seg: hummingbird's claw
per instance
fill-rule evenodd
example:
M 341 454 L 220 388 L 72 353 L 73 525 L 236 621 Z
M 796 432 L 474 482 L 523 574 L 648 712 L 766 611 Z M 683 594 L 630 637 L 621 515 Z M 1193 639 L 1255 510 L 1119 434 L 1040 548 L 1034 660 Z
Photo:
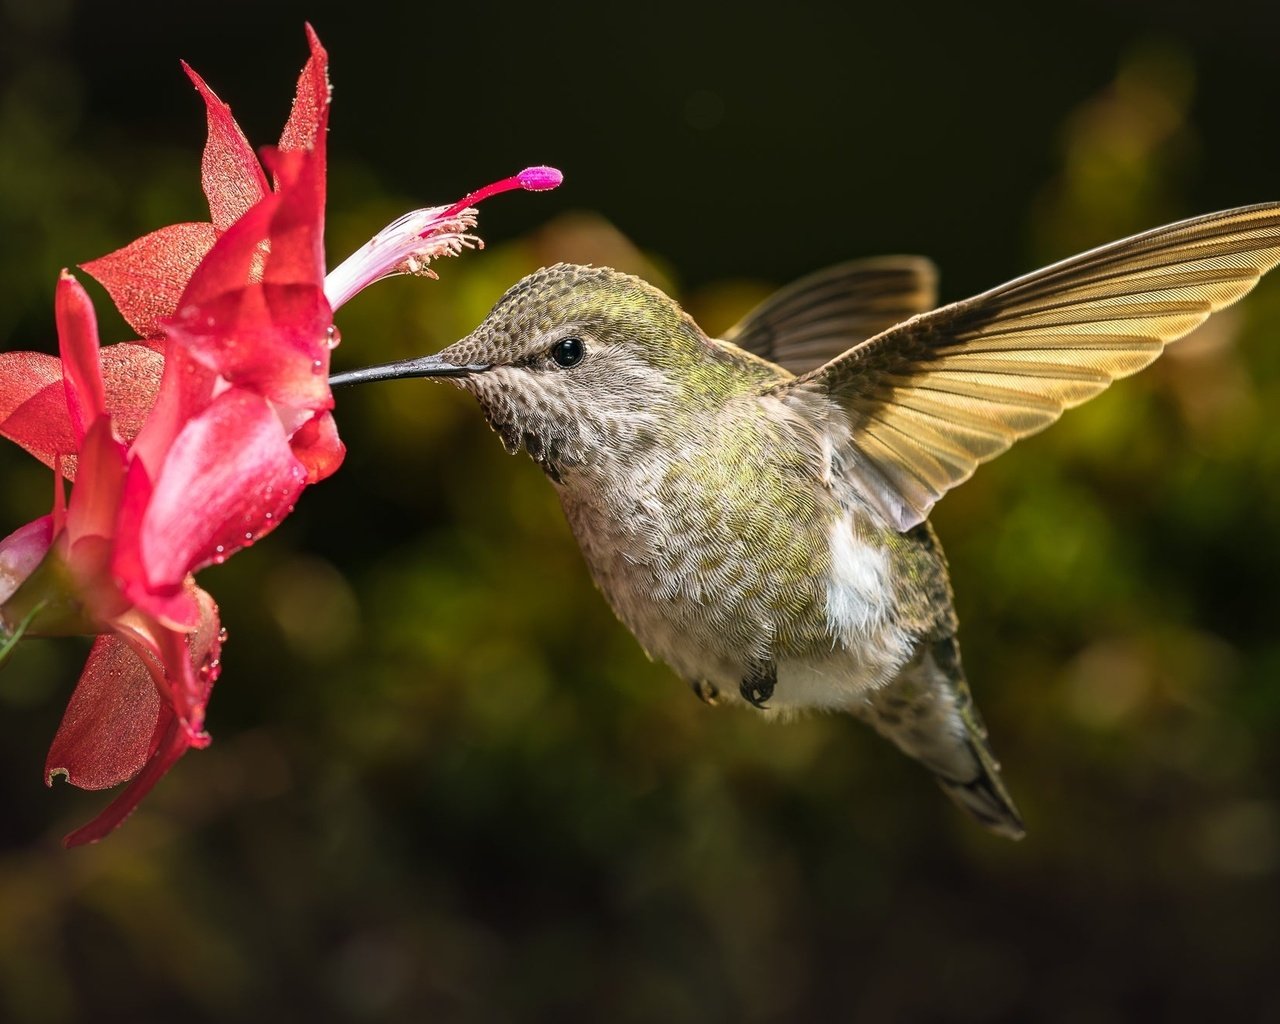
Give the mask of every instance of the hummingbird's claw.
M 707 680 L 704 679 L 695 681 L 691 685 L 692 691 L 701 701 L 710 706 L 715 706 L 718 704 L 719 692 L 718 688 Z
M 756 667 L 749 676 L 744 679 L 740 686 L 740 693 L 743 699 L 757 708 L 764 709 L 768 700 L 772 697 L 777 682 L 776 671 L 776 665 L 769 664 Z

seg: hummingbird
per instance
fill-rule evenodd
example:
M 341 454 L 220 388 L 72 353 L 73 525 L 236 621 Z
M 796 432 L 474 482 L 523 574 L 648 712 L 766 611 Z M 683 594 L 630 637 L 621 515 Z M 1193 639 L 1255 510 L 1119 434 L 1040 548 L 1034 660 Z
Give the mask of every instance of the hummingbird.
M 445 378 L 472 394 L 509 452 L 526 451 L 553 484 L 595 584 L 650 657 L 666 662 L 707 704 L 743 705 L 780 718 L 810 709 L 848 711 L 926 767 L 958 805 L 996 834 L 1021 839 L 1025 825 L 1008 792 L 964 673 L 946 557 L 927 517 L 937 501 L 983 463 L 1159 356 L 1163 348 L 1251 290 L 1280 260 L 1280 202 L 1227 210 L 1157 228 L 1048 266 L 968 299 L 936 308 L 936 271 L 924 257 L 898 256 L 851 261 L 802 279 L 767 299 L 721 338 L 711 338 L 665 293 L 636 277 L 603 267 L 557 264 L 528 275 L 506 291 L 476 330 L 437 354 L 335 375 L 333 385 L 406 377 Z

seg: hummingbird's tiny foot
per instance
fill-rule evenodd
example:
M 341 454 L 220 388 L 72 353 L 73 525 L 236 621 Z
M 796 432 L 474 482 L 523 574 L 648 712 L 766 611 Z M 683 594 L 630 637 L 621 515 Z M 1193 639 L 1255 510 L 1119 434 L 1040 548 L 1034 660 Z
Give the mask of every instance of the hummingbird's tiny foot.
M 757 708 L 764 709 L 768 700 L 773 696 L 777 680 L 776 666 L 772 664 L 757 666 L 748 677 L 743 680 L 740 686 L 740 693 L 743 699 Z
M 716 706 L 718 703 L 719 693 L 718 689 L 715 685 L 704 679 L 695 681 L 690 685 L 693 692 L 701 701 L 710 706 Z

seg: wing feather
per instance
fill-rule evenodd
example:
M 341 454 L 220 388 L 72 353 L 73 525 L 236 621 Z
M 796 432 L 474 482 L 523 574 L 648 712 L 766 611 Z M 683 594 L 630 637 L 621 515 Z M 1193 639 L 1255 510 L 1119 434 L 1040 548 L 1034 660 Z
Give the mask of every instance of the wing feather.
M 1228 210 L 1159 228 L 1076 256 L 964 301 L 913 316 L 775 389 L 777 394 L 811 401 L 815 394 L 832 400 L 848 417 L 855 454 L 844 471 L 864 497 L 901 531 L 920 523 L 941 496 L 1018 439 L 1046 427 L 1064 412 L 1154 361 L 1167 344 L 1187 334 L 1214 312 L 1247 295 L 1262 275 L 1280 263 L 1280 203 Z M 800 334 L 802 346 L 825 334 L 815 319 Z
M 928 259 L 912 256 L 890 256 L 846 262 L 808 276 L 772 295 L 725 334 L 723 340 L 778 364 L 795 374 L 807 372 L 882 331 L 933 307 L 936 302 L 936 270 Z

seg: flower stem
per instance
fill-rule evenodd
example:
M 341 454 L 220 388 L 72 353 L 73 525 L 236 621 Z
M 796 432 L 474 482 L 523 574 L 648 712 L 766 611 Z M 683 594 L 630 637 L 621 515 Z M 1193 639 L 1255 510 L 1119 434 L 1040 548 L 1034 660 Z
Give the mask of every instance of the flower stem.
M 6 622 L 0 618 L 0 668 L 5 664 L 12 651 L 23 637 L 34 619 L 44 608 L 47 603 L 42 601 L 34 606 L 12 632 L 8 630 Z
M 40 563 L 0 607 L 0 629 L 18 621 L 20 632 L 42 636 L 95 635 L 104 629 L 99 620 L 87 610 L 84 597 L 61 552 L 55 547 L 49 551 Z

